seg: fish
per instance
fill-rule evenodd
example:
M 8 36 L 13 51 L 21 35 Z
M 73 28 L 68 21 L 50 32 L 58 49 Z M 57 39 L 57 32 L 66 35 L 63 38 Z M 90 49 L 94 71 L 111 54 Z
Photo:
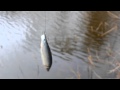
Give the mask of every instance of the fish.
M 42 63 L 44 67 L 45 67 L 47 71 L 49 71 L 52 65 L 52 55 L 51 50 L 47 41 L 46 35 L 44 34 L 42 35 L 41 36 L 41 42 L 40 46 L 41 50 L 40 49 L 41 55 Z

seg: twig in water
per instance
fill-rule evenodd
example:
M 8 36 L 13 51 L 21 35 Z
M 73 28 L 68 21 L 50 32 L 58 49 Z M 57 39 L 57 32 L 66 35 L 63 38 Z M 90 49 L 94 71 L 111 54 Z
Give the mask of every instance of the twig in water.
M 102 77 L 95 72 L 96 71 L 92 70 L 95 75 L 100 79 L 102 79 Z
M 19 64 L 19 69 L 23 77 L 24 77 L 24 74 Z
M 94 30 L 92 25 L 91 28 L 92 33 Z
M 77 78 L 80 79 L 81 79 L 81 76 L 79 71 L 79 67 L 77 65 Z
M 120 79 L 120 72 L 118 72 L 116 78 L 116 79 Z
M 111 12 L 109 11 L 107 11 L 108 15 L 113 18 L 119 19 L 119 17 Z
M 112 73 L 116 71 L 120 68 L 120 65 L 117 66 L 117 67 L 109 71 L 109 73 Z
M 77 72 L 77 78 L 80 79 L 81 79 L 81 77 L 80 72 Z
M 79 71 L 75 72 L 72 68 L 70 68 L 71 72 L 75 75 L 77 79 L 81 79 L 81 76 Z
M 105 26 L 109 26 L 110 25 L 106 22 L 105 21 Z
M 88 50 L 89 55 L 90 54 L 88 57 L 88 59 L 90 63 L 90 64 L 94 66 L 94 64 L 92 60 L 93 60 L 91 54 L 90 50 L 91 49 L 87 48 Z
M 89 68 L 95 75 L 97 77 L 100 79 L 102 79 L 102 77 L 95 72 L 90 66 Z M 92 77 L 92 75 L 90 76 Z M 91 72 L 91 74 L 92 74 L 92 73 Z M 93 78 L 91 78 L 91 79 L 92 79 Z
M 101 35 L 102 36 L 104 36 L 114 30 L 117 30 L 117 25 L 115 26 L 111 29 Z
M 107 52 L 106 50 L 107 55 L 113 57 L 113 52 L 110 47 L 111 46 L 107 47 L 106 48 Z
M 92 60 L 92 56 L 90 55 L 89 54 L 88 59 L 90 63 L 90 64 L 94 66 L 94 64 Z
M 97 32 L 103 23 L 102 21 L 98 26 L 96 30 Z

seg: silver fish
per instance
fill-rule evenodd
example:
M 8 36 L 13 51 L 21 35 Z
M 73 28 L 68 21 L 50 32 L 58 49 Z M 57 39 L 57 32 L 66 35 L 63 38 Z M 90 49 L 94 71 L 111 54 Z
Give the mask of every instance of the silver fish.
M 49 71 L 52 65 L 52 54 L 49 46 L 47 41 L 46 36 L 44 33 L 41 37 L 41 46 L 40 44 L 41 48 L 41 56 L 42 62 L 45 67 L 47 71 Z

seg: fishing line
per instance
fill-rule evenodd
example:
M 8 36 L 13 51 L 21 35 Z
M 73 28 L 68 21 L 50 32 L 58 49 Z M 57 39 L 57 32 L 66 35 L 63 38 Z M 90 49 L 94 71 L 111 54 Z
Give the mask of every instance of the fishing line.
M 45 36 L 46 36 L 47 24 L 47 20 L 46 22 L 47 18 L 47 12 L 45 10 L 45 28 L 44 32 Z M 49 38 L 45 37 L 48 39 L 49 41 Z
M 46 10 L 45 13 L 45 26 L 44 35 L 45 33 L 47 28 L 46 27 Z

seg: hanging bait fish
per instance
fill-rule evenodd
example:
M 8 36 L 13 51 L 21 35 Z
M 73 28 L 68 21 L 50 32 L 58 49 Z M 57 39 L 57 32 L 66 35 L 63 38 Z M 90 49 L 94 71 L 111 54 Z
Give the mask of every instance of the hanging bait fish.
M 50 48 L 47 41 L 46 36 L 44 33 L 41 37 L 41 56 L 42 62 L 48 72 L 51 67 L 52 63 L 52 56 Z

